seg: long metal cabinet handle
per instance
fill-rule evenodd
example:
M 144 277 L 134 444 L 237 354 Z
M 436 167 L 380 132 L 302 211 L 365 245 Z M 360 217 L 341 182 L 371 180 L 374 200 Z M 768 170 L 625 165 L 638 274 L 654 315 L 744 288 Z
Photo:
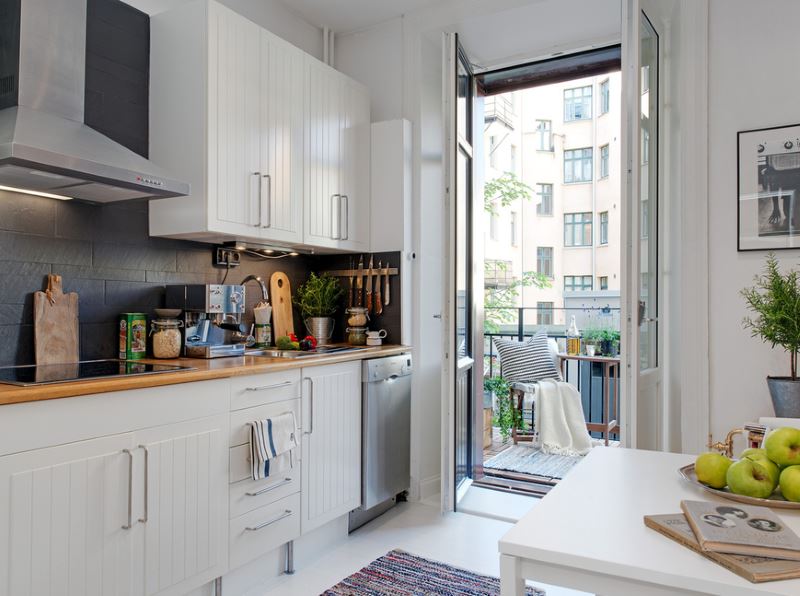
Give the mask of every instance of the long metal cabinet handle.
M 262 220 L 262 213 L 261 190 L 262 185 L 261 178 L 261 172 L 253 172 L 252 175 L 258 177 L 258 181 L 259 185 L 258 194 L 259 199 L 258 202 L 258 219 L 257 223 L 251 225 L 255 227 L 260 227 Z
M 267 187 L 266 210 L 266 223 L 262 223 L 261 227 L 266 228 L 271 227 L 271 176 L 268 174 L 263 174 L 261 177 L 262 183 L 265 178 L 267 181 Z M 263 201 L 263 183 L 260 189 L 261 196 L 261 200 Z
M 251 387 L 247 387 L 244 391 L 259 391 L 278 388 L 291 385 L 294 383 L 291 381 L 284 381 L 284 382 L 268 385 Z
M 308 380 L 310 389 L 309 394 L 309 431 L 303 433 L 310 435 L 313 433 L 313 423 L 314 401 L 314 385 L 313 378 L 305 376 L 303 380 Z
M 131 450 L 127 449 L 122 449 L 123 453 L 127 454 L 128 458 L 128 484 L 127 507 L 127 524 L 122 526 L 122 529 L 128 530 L 132 528 L 132 503 L 133 499 L 132 495 L 133 485 L 133 454 Z
M 292 515 L 292 511 L 287 509 L 280 515 L 273 519 L 259 524 L 255 526 L 249 526 L 244 529 L 250 531 L 257 531 L 277 522 L 291 515 Z
M 341 239 L 341 221 L 340 217 L 341 213 L 339 206 L 337 202 L 337 196 L 340 200 L 341 195 L 337 194 L 333 194 L 331 197 L 331 239 Z M 334 213 L 339 217 L 338 226 L 334 226 Z M 337 231 L 334 234 L 334 228 Z
M 342 220 L 344 223 L 344 227 L 345 231 L 342 236 L 344 241 L 349 239 L 349 199 L 348 195 L 342 195 L 341 198 L 344 205 L 344 216 Z
M 147 523 L 149 515 L 148 511 L 149 489 L 149 451 L 146 445 L 140 445 L 138 447 L 144 451 L 144 506 L 143 517 L 137 520 L 142 523 Z
M 258 496 L 266 493 L 276 489 L 292 482 L 292 478 L 285 478 L 283 481 L 270 485 L 259 490 L 258 491 L 248 492 L 245 493 L 246 496 Z

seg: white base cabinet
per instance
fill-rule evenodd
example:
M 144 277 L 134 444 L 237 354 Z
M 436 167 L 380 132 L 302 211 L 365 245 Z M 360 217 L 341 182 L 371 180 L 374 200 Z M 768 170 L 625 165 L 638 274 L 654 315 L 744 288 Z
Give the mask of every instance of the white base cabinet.
M 357 361 L 340 364 L 314 367 L 303 369 L 303 423 L 302 509 L 301 529 L 304 534 L 358 507 L 361 503 L 361 363 Z

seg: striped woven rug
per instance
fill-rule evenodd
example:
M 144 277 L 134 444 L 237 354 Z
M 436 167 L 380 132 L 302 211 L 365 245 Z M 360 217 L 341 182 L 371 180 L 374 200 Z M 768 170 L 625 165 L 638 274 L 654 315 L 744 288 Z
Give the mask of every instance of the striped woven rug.
M 323 596 L 494 596 L 500 594 L 500 580 L 495 577 L 476 574 L 463 569 L 427 559 L 396 549 L 379 558 L 333 587 L 324 592 Z M 527 596 L 544 596 L 546 592 L 529 586 L 526 591 Z

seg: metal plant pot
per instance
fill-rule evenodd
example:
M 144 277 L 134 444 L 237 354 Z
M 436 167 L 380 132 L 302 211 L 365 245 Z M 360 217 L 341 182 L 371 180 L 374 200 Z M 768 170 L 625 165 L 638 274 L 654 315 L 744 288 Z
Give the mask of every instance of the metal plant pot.
M 308 331 L 317 341 L 317 345 L 326 345 L 329 341 L 332 335 L 335 321 L 334 317 L 310 317 L 305 320 L 305 324 Z
M 791 377 L 767 377 L 767 381 L 775 412 L 776 417 L 796 418 L 800 418 L 800 379 L 793 380 Z

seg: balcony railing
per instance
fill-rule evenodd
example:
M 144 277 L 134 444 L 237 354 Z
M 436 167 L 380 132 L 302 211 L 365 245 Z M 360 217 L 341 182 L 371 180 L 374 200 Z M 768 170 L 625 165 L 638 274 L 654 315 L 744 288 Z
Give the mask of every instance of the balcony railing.
M 513 131 L 515 127 L 515 113 L 513 101 L 508 96 L 502 95 L 494 95 L 486 98 L 484 104 L 484 112 L 485 122 L 499 121 Z

